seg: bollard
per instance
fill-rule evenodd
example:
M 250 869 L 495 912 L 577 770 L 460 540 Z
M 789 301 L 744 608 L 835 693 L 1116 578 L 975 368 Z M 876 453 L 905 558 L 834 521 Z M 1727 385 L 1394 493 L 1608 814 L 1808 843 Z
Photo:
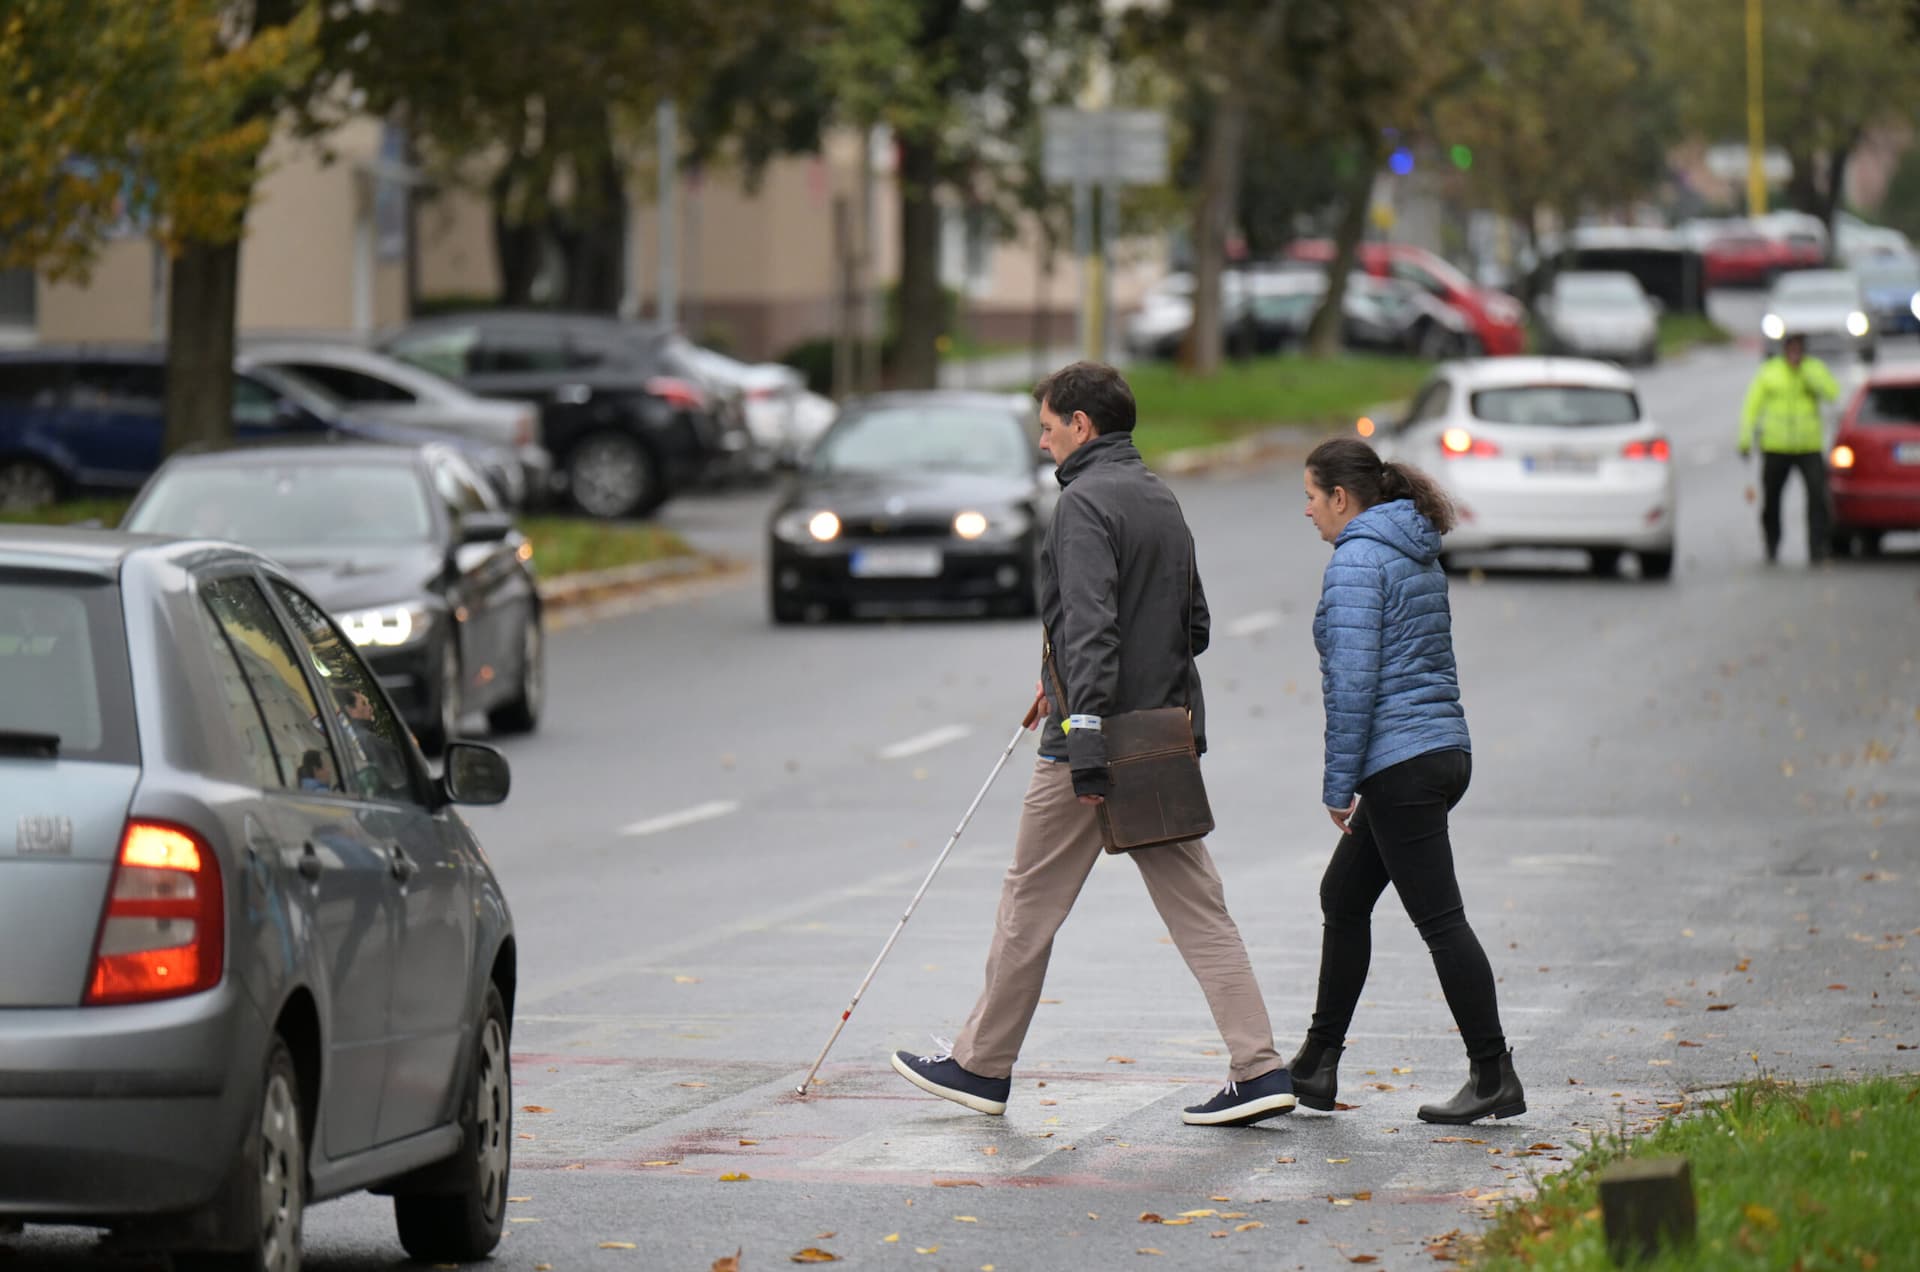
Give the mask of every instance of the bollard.
M 1617 1267 L 1652 1258 L 1664 1247 L 1677 1248 L 1691 1244 L 1696 1234 L 1696 1206 L 1691 1186 L 1689 1162 L 1685 1158 L 1674 1157 L 1620 1162 L 1602 1172 L 1598 1182 L 1608 1253 Z

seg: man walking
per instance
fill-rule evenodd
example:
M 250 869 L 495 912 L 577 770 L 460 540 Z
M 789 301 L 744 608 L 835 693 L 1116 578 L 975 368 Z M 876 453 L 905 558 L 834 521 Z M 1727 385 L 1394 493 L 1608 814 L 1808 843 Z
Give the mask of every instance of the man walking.
M 1829 554 L 1829 497 L 1823 456 L 1824 434 L 1819 402 L 1837 398 L 1840 389 L 1823 361 L 1807 357 L 1805 335 L 1795 333 L 1785 336 L 1780 355 L 1765 360 L 1749 388 L 1742 415 L 1739 452 L 1743 459 L 1749 455 L 1757 436 L 1762 456 L 1762 524 L 1767 562 L 1776 561 L 1781 534 L 1780 503 L 1789 474 L 1800 472 L 1807 505 L 1809 554 L 1813 561 L 1823 561 Z
M 1205 750 L 1203 705 L 1191 662 L 1208 644 L 1209 616 L 1193 562 L 1192 537 L 1172 492 L 1146 468 L 1131 438 L 1136 412 L 1131 391 L 1116 369 L 1080 361 L 1053 374 L 1036 388 L 1044 447 L 1055 460 L 1062 494 L 1041 555 L 1038 598 L 1061 684 L 1043 663 L 1039 709 L 1044 729 L 1001 898 L 981 995 L 951 1051 L 921 1056 L 897 1051 L 892 1066 L 917 1087 L 986 1114 L 1005 1112 L 1011 1073 L 1040 997 L 1054 937 L 1103 849 L 1096 809 L 1113 784 L 1101 731 L 1101 718 L 1133 710 L 1188 705 L 1198 748 Z M 1222 885 L 1202 840 L 1129 853 L 1179 951 L 1200 984 L 1231 1055 L 1230 1081 L 1216 1096 L 1182 1115 L 1189 1125 L 1248 1125 L 1292 1110 L 1295 1102 L 1289 1075 L 1274 1050 L 1269 1019 L 1240 935 L 1224 904 Z

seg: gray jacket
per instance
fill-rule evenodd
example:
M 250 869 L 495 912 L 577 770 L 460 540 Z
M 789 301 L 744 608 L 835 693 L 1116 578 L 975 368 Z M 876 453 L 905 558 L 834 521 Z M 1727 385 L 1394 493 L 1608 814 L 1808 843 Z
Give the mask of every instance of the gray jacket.
M 1191 705 L 1196 744 L 1205 751 L 1204 708 L 1197 671 L 1190 671 L 1191 657 L 1207 649 L 1211 622 L 1194 562 L 1192 537 L 1176 499 L 1163 482 L 1145 466 L 1128 433 L 1099 435 L 1070 455 L 1056 473 L 1063 490 L 1040 556 L 1038 599 L 1065 692 L 1044 665 L 1042 675 L 1052 707 L 1039 747 L 1043 756 L 1070 761 L 1078 794 L 1105 794 L 1110 784 L 1103 734 L 1090 727 L 1062 730 L 1063 714 L 1102 717 L 1148 708 Z

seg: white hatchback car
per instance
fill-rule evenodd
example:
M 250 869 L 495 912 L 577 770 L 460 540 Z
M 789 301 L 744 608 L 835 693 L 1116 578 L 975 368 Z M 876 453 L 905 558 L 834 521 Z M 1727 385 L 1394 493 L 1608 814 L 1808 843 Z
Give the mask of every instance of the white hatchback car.
M 1415 397 L 1406 418 L 1380 428 L 1371 440 L 1384 457 L 1411 463 L 1437 478 L 1458 505 L 1458 526 L 1445 537 L 1446 555 L 1500 548 L 1563 548 L 1587 550 L 1596 574 L 1613 574 L 1624 550 L 1636 553 L 1642 578 L 1666 579 L 1672 572 L 1675 551 L 1676 491 L 1668 440 L 1643 410 L 1634 377 L 1614 365 L 1584 359 L 1511 357 L 1442 363 Z

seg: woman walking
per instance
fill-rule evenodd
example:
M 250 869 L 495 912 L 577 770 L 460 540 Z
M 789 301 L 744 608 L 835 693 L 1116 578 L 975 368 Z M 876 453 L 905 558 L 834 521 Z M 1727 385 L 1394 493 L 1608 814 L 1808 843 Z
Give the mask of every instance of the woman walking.
M 1323 802 L 1341 835 L 1319 890 L 1324 924 L 1316 1007 L 1306 1040 L 1289 1065 L 1299 1104 L 1333 1110 L 1339 1057 L 1370 966 L 1370 913 L 1390 882 L 1430 950 L 1446 999 L 1467 1048 L 1471 1077 L 1451 1100 L 1418 1108 L 1423 1121 L 1456 1124 L 1517 1115 L 1527 1108 L 1499 1020 L 1493 970 L 1465 915 L 1448 833 L 1448 813 L 1466 793 L 1471 771 L 1469 736 L 1459 698 L 1446 579 L 1438 560 L 1442 534 L 1454 524 L 1453 506 L 1432 479 L 1410 466 L 1385 462 L 1358 438 L 1335 438 L 1318 445 L 1305 462 L 1306 515 L 1333 549 L 1313 627 L 1321 665 L 1326 722 Z

